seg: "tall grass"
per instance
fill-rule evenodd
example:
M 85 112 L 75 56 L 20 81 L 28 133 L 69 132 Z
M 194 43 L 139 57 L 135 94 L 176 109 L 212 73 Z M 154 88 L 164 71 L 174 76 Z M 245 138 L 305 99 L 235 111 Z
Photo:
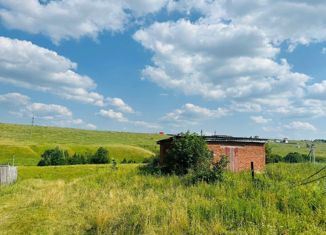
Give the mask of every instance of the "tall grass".
M 249 173 L 228 173 L 225 181 L 219 184 L 213 185 L 202 183 L 192 186 L 186 186 L 182 177 L 170 176 L 160 177 L 140 174 L 136 166 L 118 166 L 118 170 L 113 170 L 110 165 L 100 166 L 71 166 L 38 168 L 34 167 L 19 167 L 19 181 L 15 185 L 0 187 L 0 234 L 139 234 L 301 234 L 325 234 L 326 228 L 326 214 L 325 181 L 298 187 L 292 187 L 298 182 L 319 169 L 322 165 L 296 164 L 273 164 L 268 166 L 266 172 L 257 176 L 256 181 L 252 182 Z

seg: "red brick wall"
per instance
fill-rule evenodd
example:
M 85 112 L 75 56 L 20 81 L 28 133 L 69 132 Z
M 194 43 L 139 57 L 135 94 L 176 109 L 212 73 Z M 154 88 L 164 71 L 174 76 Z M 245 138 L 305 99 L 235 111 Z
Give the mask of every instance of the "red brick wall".
M 228 169 L 236 172 L 246 170 L 250 170 L 251 162 L 255 163 L 254 164 L 255 171 L 263 171 L 265 168 L 265 151 L 264 144 L 248 143 L 228 143 L 222 142 L 224 143 L 209 143 L 208 148 L 213 151 L 214 157 L 215 162 L 220 159 L 221 155 L 227 155 L 229 160 Z M 160 163 L 163 164 L 167 149 L 169 148 L 170 144 L 169 142 L 165 142 L 160 144 Z
M 228 168 L 232 171 L 237 171 L 235 172 L 246 170 L 250 170 L 251 162 L 255 163 L 254 164 L 255 171 L 263 171 L 265 168 L 265 151 L 264 144 L 247 143 L 243 144 L 233 143 L 209 143 L 208 148 L 213 151 L 214 155 L 214 161 L 218 161 L 222 155 L 227 155 L 229 161 Z

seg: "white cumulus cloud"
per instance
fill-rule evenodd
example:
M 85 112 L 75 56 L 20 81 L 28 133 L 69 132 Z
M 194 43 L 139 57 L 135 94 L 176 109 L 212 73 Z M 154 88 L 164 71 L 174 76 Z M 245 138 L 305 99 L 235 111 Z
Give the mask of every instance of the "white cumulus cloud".
M 104 97 L 98 93 L 93 91 L 96 87 L 96 83 L 88 76 L 81 75 L 76 72 L 77 64 L 64 57 L 59 55 L 55 52 L 38 46 L 30 42 L 14 39 L 4 37 L 0 37 L 0 83 L 8 83 L 15 86 L 47 92 L 54 94 L 66 99 L 102 106 L 104 105 Z
M 301 130 L 315 131 L 317 130 L 315 126 L 314 126 L 310 123 L 308 122 L 294 121 L 290 123 L 284 126 L 284 127 L 288 129 Z
M 122 114 L 124 113 L 113 111 L 115 110 L 109 109 L 107 110 L 101 109 L 98 114 L 103 117 L 108 118 L 115 120 L 119 122 L 126 122 L 129 120 Z
M 162 121 L 165 122 L 171 123 L 172 125 L 189 124 L 196 124 L 197 122 L 205 120 L 210 119 L 220 118 L 227 115 L 228 114 L 228 110 L 224 108 L 210 109 L 203 107 L 198 106 L 190 103 L 187 103 L 180 108 L 175 110 L 172 112 L 168 113 L 162 117 Z
M 63 39 L 78 39 L 85 36 L 96 38 L 98 34 L 104 31 L 115 32 L 123 31 L 134 17 L 139 17 L 149 13 L 153 13 L 159 10 L 166 4 L 166 0 L 123 0 L 119 1 L 111 0 L 65 0 L 55 1 L 53 0 L 41 3 L 37 0 L 0 0 L 0 18 L 3 24 L 9 28 L 22 30 L 31 33 L 40 33 L 48 36 L 56 43 Z
M 250 117 L 255 123 L 260 124 L 265 124 L 271 121 L 271 119 L 264 118 L 263 116 L 252 116 Z
M 0 95 L 0 104 L 5 105 L 9 113 L 22 118 L 30 118 L 34 117 L 36 124 L 48 125 L 52 125 L 66 127 L 78 127 L 88 129 L 96 129 L 96 126 L 93 124 L 85 122 L 79 118 L 74 118 L 73 113 L 66 107 L 61 105 L 55 104 L 49 104 L 34 102 L 31 101 L 30 97 L 19 93 L 9 93 Z
M 117 108 L 119 111 L 127 113 L 134 113 L 134 111 L 132 107 L 127 104 L 120 98 L 107 98 L 107 100 L 109 103 L 111 105 Z

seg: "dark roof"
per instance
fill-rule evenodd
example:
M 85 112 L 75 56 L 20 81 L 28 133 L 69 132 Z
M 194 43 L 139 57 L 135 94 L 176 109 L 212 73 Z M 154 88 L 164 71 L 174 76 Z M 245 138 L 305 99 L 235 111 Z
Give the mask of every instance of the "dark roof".
M 224 135 L 213 135 L 211 136 L 202 136 L 206 142 L 210 143 L 219 142 L 229 142 L 248 143 L 259 143 L 263 144 L 267 142 L 269 140 L 255 137 L 236 137 Z M 180 135 L 176 135 L 169 138 L 157 141 L 157 144 L 162 144 L 160 143 L 168 142 L 172 141 L 173 137 L 181 138 L 182 136 Z

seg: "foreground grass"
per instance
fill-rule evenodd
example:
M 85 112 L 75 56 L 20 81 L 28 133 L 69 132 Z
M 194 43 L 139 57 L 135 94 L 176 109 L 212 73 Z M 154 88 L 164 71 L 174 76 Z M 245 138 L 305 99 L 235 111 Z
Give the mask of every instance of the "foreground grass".
M 68 150 L 71 154 L 76 153 L 95 152 L 97 148 L 101 146 L 107 148 L 110 153 L 110 157 L 120 162 L 125 158 L 128 160 L 133 160 L 139 163 L 156 153 L 158 150 L 157 140 L 167 137 L 163 135 L 153 134 L 117 132 L 94 131 L 66 128 L 47 127 L 7 124 L 0 124 L 0 164 L 4 164 L 11 163 L 14 155 L 15 157 L 15 164 L 20 165 L 36 165 L 40 159 L 40 155 L 47 149 L 59 146 L 60 148 Z
M 199 184 L 195 186 L 186 186 L 184 179 L 175 176 L 165 177 L 146 176 L 138 173 L 137 165 L 119 165 L 118 170 L 114 171 L 110 165 L 98 166 L 91 165 L 81 166 L 46 167 L 42 168 L 32 167 L 19 167 L 19 180 L 15 185 L 0 187 L 0 234 L 139 234 L 296 234 L 300 233 L 309 234 L 325 234 L 326 228 L 326 214 L 325 181 L 293 188 L 294 184 L 316 171 L 322 165 L 284 164 L 269 165 L 265 174 L 258 175 L 255 183 L 251 182 L 249 173 L 234 174 L 228 173 L 226 179 L 223 183 L 215 185 Z

